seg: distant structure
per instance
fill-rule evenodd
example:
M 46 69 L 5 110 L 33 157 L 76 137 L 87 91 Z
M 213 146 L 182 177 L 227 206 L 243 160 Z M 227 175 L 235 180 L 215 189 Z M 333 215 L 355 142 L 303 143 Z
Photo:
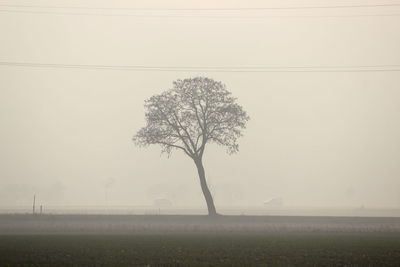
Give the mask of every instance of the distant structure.
M 264 206 L 267 207 L 274 207 L 274 208 L 278 207 L 282 207 L 283 205 L 283 199 L 280 197 L 275 197 L 277 198 L 272 198 L 266 201 L 264 201 Z
M 158 208 L 162 208 L 171 207 L 173 206 L 171 201 L 167 199 L 157 199 L 155 200 L 153 205 Z

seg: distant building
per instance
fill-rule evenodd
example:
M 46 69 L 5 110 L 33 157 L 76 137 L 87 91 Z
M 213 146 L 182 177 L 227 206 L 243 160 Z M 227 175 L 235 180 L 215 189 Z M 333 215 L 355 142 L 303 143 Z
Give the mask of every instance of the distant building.
M 280 197 L 275 197 L 277 198 L 272 198 L 266 201 L 264 201 L 264 206 L 267 207 L 282 207 L 283 205 L 283 199 Z
M 159 208 L 172 207 L 172 202 L 170 200 L 166 199 L 156 199 L 153 204 L 154 206 Z

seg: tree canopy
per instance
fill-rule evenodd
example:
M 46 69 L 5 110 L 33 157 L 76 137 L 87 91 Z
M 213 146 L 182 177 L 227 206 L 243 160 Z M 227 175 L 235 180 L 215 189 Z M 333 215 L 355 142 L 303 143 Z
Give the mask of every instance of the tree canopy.
M 135 143 L 141 146 L 146 146 L 154 144 L 159 144 L 162 148 L 162 152 L 169 154 L 175 149 L 181 150 L 194 159 L 201 159 L 203 155 L 207 143 L 214 143 L 226 147 L 228 153 L 234 153 L 238 151 L 238 147 L 237 139 L 242 135 L 242 131 L 245 127 L 249 117 L 240 105 L 236 103 L 236 98 L 234 98 L 223 83 L 204 77 L 197 77 L 174 81 L 172 88 L 145 101 L 145 108 L 146 126 L 140 129 L 134 137 Z

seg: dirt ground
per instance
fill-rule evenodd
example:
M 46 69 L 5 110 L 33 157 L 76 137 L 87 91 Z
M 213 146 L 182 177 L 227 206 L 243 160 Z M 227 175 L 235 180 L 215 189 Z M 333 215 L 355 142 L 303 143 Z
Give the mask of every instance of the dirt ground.
M 400 218 L 322 217 L 249 216 L 222 216 L 215 218 L 204 216 L 179 216 L 153 215 L 149 216 L 111 215 L 0 215 L 0 266 L 400 266 Z

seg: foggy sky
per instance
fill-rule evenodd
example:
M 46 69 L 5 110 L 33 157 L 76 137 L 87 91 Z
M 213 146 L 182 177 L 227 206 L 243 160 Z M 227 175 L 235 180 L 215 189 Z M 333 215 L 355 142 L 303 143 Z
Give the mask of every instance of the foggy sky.
M 37 68 L 0 66 L 0 205 L 29 205 L 35 192 L 41 202 L 50 205 L 105 205 L 107 200 L 109 205 L 148 205 L 158 198 L 168 198 L 177 206 L 205 206 L 194 163 L 178 150 L 169 158 L 160 155 L 159 147 L 137 148 L 130 139 L 144 124 L 144 100 L 171 87 L 174 80 L 198 76 L 206 76 L 224 83 L 252 118 L 240 141 L 240 153 L 228 156 L 223 148 L 213 145 L 207 148 L 204 158 L 207 178 L 217 206 L 242 205 L 262 206 L 263 201 L 280 196 L 288 206 L 400 207 L 400 72 L 254 73 L 161 72 Z M 250 19 L 190 18 L 153 18 L 0 13 L 0 61 L 76 64 L 140 65 L 159 66 L 332 66 L 387 65 L 400 64 L 400 17 L 306 18 L 302 17 Z M 386 9 L 267 11 L 272 15 L 316 15 L 400 13 L 399 7 Z M 80 1 L 42 1 L 42 5 L 98 6 L 135 7 L 130 1 L 87 1 L 85 5 Z M 141 1 L 135 6 L 214 7 L 214 1 L 203 1 L 196 5 L 189 2 Z M 247 1 L 245 7 L 260 6 L 295 6 L 322 4 L 317 1 Z M 219 1 L 220 7 L 243 6 L 243 2 Z M 344 0 L 330 4 L 346 4 Z

